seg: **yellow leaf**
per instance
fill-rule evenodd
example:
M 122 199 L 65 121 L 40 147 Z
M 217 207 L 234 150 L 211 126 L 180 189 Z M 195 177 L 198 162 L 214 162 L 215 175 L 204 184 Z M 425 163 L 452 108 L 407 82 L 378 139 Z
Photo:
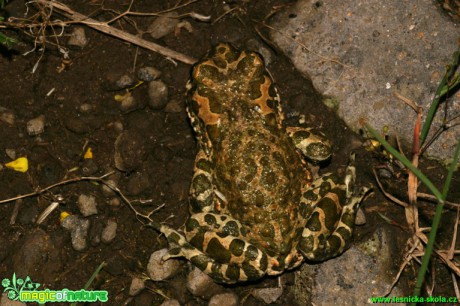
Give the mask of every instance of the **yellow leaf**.
M 67 212 L 65 211 L 63 211 L 62 213 L 61 211 L 60 218 L 60 222 L 61 222 L 69 216 L 71 215 Z
M 90 146 L 86 151 L 84 155 L 84 159 L 92 159 L 93 157 L 92 149 Z
M 28 159 L 25 157 L 21 157 L 17 159 L 6 164 L 4 165 L 8 168 L 12 169 L 16 171 L 22 172 L 26 172 L 28 169 Z

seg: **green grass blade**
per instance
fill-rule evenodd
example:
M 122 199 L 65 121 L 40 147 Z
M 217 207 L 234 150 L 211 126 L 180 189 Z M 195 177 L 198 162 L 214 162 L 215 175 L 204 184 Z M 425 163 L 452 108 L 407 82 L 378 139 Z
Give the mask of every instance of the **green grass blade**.
M 399 160 L 418 177 L 423 184 L 430 190 L 437 199 L 442 199 L 442 194 L 426 176 L 408 160 L 405 156 L 400 153 L 387 142 L 377 131 L 373 129 L 370 125 L 366 124 L 366 127 L 371 133 L 385 148 L 389 152 L 396 158 Z
M 416 285 L 414 291 L 414 296 L 419 296 L 421 291 L 421 290 L 429 263 L 436 237 L 437 232 L 440 222 L 442 215 L 443 206 L 443 202 L 446 198 L 451 182 L 452 177 L 457 165 L 458 160 L 460 152 L 460 141 L 459 141 L 456 148 L 452 162 L 449 167 L 447 177 L 445 181 L 441 200 L 438 199 L 438 203 L 430 232 L 428 241 L 425 252 L 420 269 L 418 275 Z M 415 303 L 411 304 L 415 306 Z
M 85 290 L 87 290 L 96 277 L 102 269 L 102 268 L 106 266 L 106 263 L 104 262 L 102 262 L 93 273 L 90 278 L 86 283 L 83 288 Z M 71 306 L 75 306 L 78 304 L 76 303 L 72 303 Z
M 430 108 L 422 129 L 420 136 L 420 149 L 425 141 L 437 110 L 442 97 L 447 93 L 448 88 L 452 88 L 448 82 L 453 75 L 457 68 L 459 64 L 460 56 L 460 45 L 459 48 L 453 55 L 452 63 L 447 67 L 447 70 L 437 89 L 432 103 L 431 104 Z
M 413 166 L 411 162 L 394 148 L 386 142 L 384 138 L 376 131 L 366 123 L 366 127 L 370 132 L 385 148 L 389 152 L 400 161 L 416 175 L 430 190 L 434 194 L 438 201 L 438 203 L 433 221 L 421 267 L 419 271 L 413 296 L 420 296 L 421 289 L 423 284 L 428 267 L 435 242 L 437 233 L 442 215 L 443 208 L 445 199 L 446 199 L 453 175 L 454 171 L 455 171 L 460 154 L 460 141 L 458 142 L 452 162 L 449 167 L 447 176 L 441 193 L 432 183 L 420 170 Z M 412 303 L 411 305 L 416 305 L 416 303 Z

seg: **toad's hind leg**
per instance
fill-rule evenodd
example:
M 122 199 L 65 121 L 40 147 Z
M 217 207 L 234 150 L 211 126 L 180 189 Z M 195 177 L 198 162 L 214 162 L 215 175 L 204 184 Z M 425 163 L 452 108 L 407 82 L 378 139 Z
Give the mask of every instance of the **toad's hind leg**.
M 313 261 L 322 261 L 336 256 L 340 254 L 349 247 L 354 225 L 357 210 L 364 196 L 369 189 L 363 187 L 356 195 L 353 191 L 353 187 L 355 178 L 354 155 L 352 155 L 348 166 L 344 184 L 337 184 L 335 177 L 332 175 L 327 175 L 316 180 L 311 186 L 310 203 L 314 208 L 303 231 L 299 249 L 306 258 Z
M 256 280 L 262 277 L 268 272 L 273 259 L 260 249 L 243 238 L 245 234 L 244 229 L 238 221 L 224 215 L 208 213 L 199 213 L 192 216 L 186 224 L 186 238 L 179 232 L 165 225 L 151 222 L 150 226 L 165 234 L 170 245 L 170 249 L 164 259 L 175 257 L 184 257 L 201 270 L 218 282 L 230 284 L 243 281 L 251 281 Z M 282 273 L 277 271 L 273 271 L 268 274 L 277 274 Z

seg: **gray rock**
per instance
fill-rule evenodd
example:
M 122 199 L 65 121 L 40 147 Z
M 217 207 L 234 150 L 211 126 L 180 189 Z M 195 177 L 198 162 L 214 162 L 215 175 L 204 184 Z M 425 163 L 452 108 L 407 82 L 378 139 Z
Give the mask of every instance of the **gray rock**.
M 71 236 L 72 246 L 76 251 L 81 251 L 85 250 L 87 246 L 87 242 L 88 230 L 90 226 L 90 221 L 86 219 L 80 219 L 80 221 L 76 226 L 71 232 Z
M 5 151 L 6 155 L 12 160 L 15 160 L 16 158 L 16 150 L 8 148 L 6 148 Z
M 342 1 L 326 0 L 322 1 L 302 0 L 283 13 L 278 15 L 278 21 L 272 25 L 277 31 L 272 31 L 272 37 L 276 44 L 289 56 L 296 67 L 311 78 L 315 87 L 322 93 L 330 97 L 329 101 L 336 101 L 338 115 L 355 131 L 361 128 L 361 122 L 365 121 L 381 132 L 384 126 L 389 126 L 391 135 L 397 133 L 407 146 L 411 145 L 416 114 L 411 108 L 394 96 L 397 92 L 422 106 L 426 114 L 438 84 L 445 72 L 446 65 L 450 63 L 453 52 L 457 50 L 458 26 L 449 19 L 429 0 L 400 1 L 396 0 Z M 445 132 L 428 150 L 427 154 L 437 158 L 451 158 L 457 141 L 460 137 L 460 128 L 452 128 Z M 460 97 L 454 97 L 449 105 L 448 114 L 453 116 L 460 107 Z M 431 132 L 439 127 L 443 118 L 444 112 L 440 107 Z
M 105 184 L 102 184 L 101 186 L 102 192 L 105 196 L 110 197 L 108 196 L 113 196 L 116 194 L 115 191 L 111 190 L 113 189 L 109 187 Z M 110 179 L 106 181 L 107 184 L 116 188 L 117 188 L 117 184 L 116 180 L 112 179 Z
M 252 291 L 252 295 L 256 298 L 262 301 L 267 304 L 270 304 L 275 302 L 279 299 L 283 292 L 283 288 L 281 287 L 276 287 L 272 288 L 260 288 L 255 289 Z
M 148 29 L 148 31 L 150 34 L 154 39 L 158 39 L 163 37 L 173 32 L 176 26 L 179 22 L 179 18 L 173 18 L 178 16 L 177 12 L 172 12 L 156 18 L 151 24 Z
M 73 31 L 68 41 L 68 45 L 74 46 L 78 47 L 83 48 L 87 45 L 88 41 L 86 37 L 85 31 L 83 27 L 73 27 Z
M 137 75 L 139 79 L 143 81 L 148 82 L 158 79 L 161 75 L 161 71 L 153 67 L 144 67 L 139 69 Z
M 135 296 L 139 294 L 145 287 L 145 285 L 144 280 L 138 277 L 134 277 L 131 282 L 129 293 L 130 296 Z
M 135 98 L 130 92 L 129 92 L 125 94 L 121 96 L 120 95 L 120 99 L 118 99 L 119 105 L 119 109 L 123 112 L 128 112 L 137 109 L 139 105 L 138 101 Z
M 14 113 L 5 108 L 1 107 L 0 108 L 0 121 L 2 121 L 10 125 L 14 125 L 16 116 L 15 117 Z
M 181 305 L 178 300 L 173 299 L 169 299 L 171 300 L 167 300 L 163 302 L 160 306 L 181 306 Z
M 113 240 L 116 236 L 117 227 L 117 223 L 116 222 L 112 220 L 108 220 L 107 223 L 102 232 L 101 239 L 103 243 L 109 243 L 113 241 Z
M 167 85 L 160 80 L 156 80 L 149 83 L 148 91 L 149 99 L 149 106 L 154 110 L 159 110 L 163 109 L 166 105 L 168 101 L 168 89 Z
M 134 81 L 132 77 L 130 75 L 124 74 L 126 75 L 122 75 L 115 83 L 116 86 L 120 89 L 124 89 L 130 87 L 134 85 Z
M 193 267 L 192 271 L 188 274 L 186 286 L 190 293 L 191 293 L 195 296 L 200 297 L 204 299 L 210 299 L 212 296 L 226 292 L 223 287 L 215 283 L 213 279 L 207 275 L 197 268 Z
M 395 234 L 384 228 L 379 228 L 377 232 L 365 242 L 348 250 L 338 257 L 313 266 L 304 263 L 300 270 L 296 272 L 296 282 L 292 289 L 297 303 L 301 304 L 312 303 L 316 305 L 364 305 L 368 303 L 368 299 L 373 296 L 383 296 L 391 286 L 393 279 L 397 272 L 393 267 L 393 258 L 397 256 L 391 248 L 396 242 Z M 397 287 L 392 290 L 392 295 L 397 296 L 406 295 Z
M 45 116 L 43 115 L 41 115 L 37 117 L 28 121 L 27 124 L 27 131 L 30 136 L 33 136 L 41 134 L 44 132 L 45 124 Z
M 172 100 L 168 102 L 164 110 L 167 113 L 179 113 L 184 111 L 183 102 L 178 100 Z
M 237 295 L 233 293 L 221 293 L 223 294 L 218 294 L 213 296 L 209 301 L 208 306 L 235 306 L 239 305 L 239 300 Z
M 61 226 L 71 231 L 71 238 L 72 246 L 75 250 L 79 251 L 83 251 L 87 246 L 87 242 L 88 232 L 90 225 L 90 221 L 86 219 L 82 219 L 75 215 L 71 215 L 64 218 L 61 222 Z
M 59 259 L 57 250 L 52 238 L 48 233 L 38 228 L 31 230 L 12 250 L 12 261 L 13 265 L 11 268 L 16 274 L 16 276 L 24 279 L 26 276 L 30 276 L 34 280 L 39 279 L 43 279 L 44 270 L 46 270 L 48 274 L 54 269 L 55 261 Z
M 147 267 L 147 273 L 152 280 L 157 281 L 161 281 L 166 279 L 172 276 L 177 272 L 180 267 L 181 263 L 179 260 L 173 258 L 163 261 L 163 256 L 167 254 L 168 249 L 162 249 L 152 253 L 149 260 Z
M 96 199 L 93 195 L 89 195 L 81 194 L 78 199 L 78 206 L 81 213 L 85 217 L 96 214 L 98 213 L 97 208 Z
M 115 145 L 115 151 L 114 155 L 115 167 L 120 170 L 129 172 L 138 169 L 147 156 L 147 152 L 145 146 L 145 141 L 138 132 L 134 131 L 125 131 L 116 138 Z

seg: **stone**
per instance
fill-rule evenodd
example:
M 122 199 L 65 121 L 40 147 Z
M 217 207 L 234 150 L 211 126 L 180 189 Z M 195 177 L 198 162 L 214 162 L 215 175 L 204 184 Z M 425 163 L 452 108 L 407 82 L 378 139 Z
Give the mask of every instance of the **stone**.
M 336 112 L 355 132 L 362 128 L 362 122 L 366 122 L 381 132 L 385 126 L 390 127 L 389 135 L 398 135 L 406 147 L 412 147 L 413 130 L 417 115 L 412 109 L 394 95 L 399 94 L 422 106 L 426 115 L 437 87 L 445 72 L 445 66 L 451 63 L 453 53 L 457 50 L 459 27 L 451 20 L 430 0 L 401 1 L 397 0 L 380 1 L 376 0 L 363 1 L 303 0 L 277 16 L 277 20 L 271 26 L 277 30 L 270 33 L 274 41 L 292 61 L 296 68 L 311 78 L 315 87 L 331 101 L 336 101 Z M 460 128 L 451 128 L 443 133 L 429 148 L 427 152 L 428 156 L 443 159 L 451 159 L 460 135 Z M 453 96 L 447 106 L 448 118 L 457 113 L 460 108 L 460 96 Z M 444 117 L 444 107 L 440 107 L 431 128 L 431 135 L 441 125 Z
M 77 27 L 73 27 L 73 31 L 68 41 L 68 45 L 74 46 L 78 47 L 83 48 L 87 45 L 88 41 L 88 39 L 86 37 L 85 31 L 83 27 L 81 27 L 75 26 Z
M 161 281 L 166 279 L 174 275 L 178 270 L 180 266 L 180 261 L 174 258 L 168 259 L 163 261 L 163 257 L 167 254 L 168 249 L 162 249 L 152 253 L 149 260 L 147 267 L 147 273 L 152 280 L 157 281 Z
M 96 199 L 93 195 L 89 195 L 81 194 L 78 199 L 78 206 L 81 213 L 85 217 L 96 214 L 98 213 L 97 208 Z
M 160 110 L 164 108 L 167 104 L 168 100 L 168 89 L 166 84 L 160 80 L 154 80 L 156 81 L 149 82 L 148 88 L 149 100 L 149 106 L 154 110 Z
M 102 232 L 101 237 L 102 242 L 107 244 L 113 241 L 113 238 L 114 240 L 116 236 L 117 226 L 118 226 L 116 222 L 112 220 L 108 220 L 107 223 Z
M 153 38 L 155 39 L 159 39 L 171 33 L 175 30 L 176 25 L 179 23 L 178 15 L 176 12 L 172 12 L 156 18 L 151 24 L 148 29 L 148 31 Z
M 45 116 L 43 115 L 41 115 L 37 117 L 28 121 L 27 124 L 27 133 L 31 136 L 35 136 L 43 133 L 44 132 L 45 124 Z

